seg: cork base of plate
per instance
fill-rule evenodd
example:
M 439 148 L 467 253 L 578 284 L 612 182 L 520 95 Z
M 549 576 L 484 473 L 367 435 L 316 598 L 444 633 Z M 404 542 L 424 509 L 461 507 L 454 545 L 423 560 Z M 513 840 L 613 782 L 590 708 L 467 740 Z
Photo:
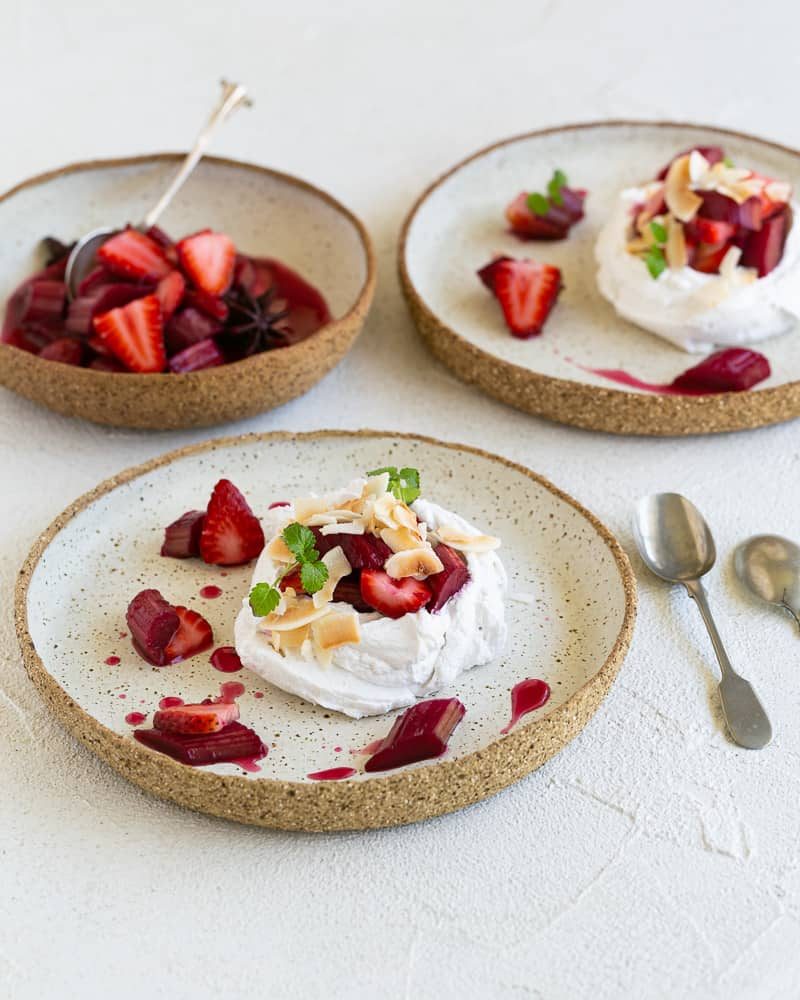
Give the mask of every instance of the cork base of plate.
M 207 227 L 225 230 L 244 253 L 280 258 L 317 286 L 327 299 L 335 319 L 302 342 L 227 365 L 186 374 L 113 374 L 46 361 L 12 346 L 0 344 L 0 385 L 59 413 L 105 425 L 149 429 L 174 429 L 208 426 L 247 417 L 272 409 L 308 391 L 344 357 L 363 327 L 374 294 L 376 267 L 371 241 L 361 222 L 334 198 L 302 180 L 251 164 L 208 156 L 200 163 L 181 196 L 165 215 L 163 226 L 176 236 Z M 51 233 L 67 239 L 105 223 L 139 218 L 180 161 L 180 154 L 155 154 L 136 158 L 80 163 L 28 180 L 0 198 L 0 222 L 5 232 L 15 233 L 0 252 L 0 302 L 4 303 L 17 284 L 36 268 L 36 247 L 43 236 Z
M 375 431 L 323 431 L 303 434 L 275 433 L 220 439 L 185 448 L 114 476 L 69 506 L 36 541 L 20 573 L 15 598 L 16 627 L 26 670 L 53 714 L 78 739 L 123 776 L 149 792 L 195 810 L 244 823 L 291 830 L 363 829 L 409 823 L 452 811 L 492 795 L 545 763 L 582 731 L 609 691 L 630 644 L 635 619 L 636 585 L 626 555 L 609 531 L 577 502 L 528 469 L 486 452 L 417 436 Z M 390 728 L 391 715 L 354 721 L 283 694 L 246 671 L 236 675 L 250 690 L 239 701 L 243 721 L 273 743 L 259 773 L 246 773 L 232 763 L 193 769 L 137 744 L 121 715 L 131 706 L 153 711 L 159 692 L 181 693 L 188 700 L 200 700 L 221 678 L 201 656 L 171 668 L 152 668 L 118 642 L 119 664 L 107 668 L 101 659 L 124 616 L 125 604 L 144 579 L 178 602 L 198 605 L 198 587 L 219 569 L 159 558 L 157 552 L 167 494 L 177 510 L 224 471 L 262 508 L 273 498 L 310 487 L 309 467 L 320 490 L 342 481 L 343 462 L 374 466 L 380 456 L 408 460 L 422 469 L 433 495 L 451 507 L 460 495 L 464 514 L 499 532 L 508 545 L 501 550 L 513 587 L 532 587 L 531 603 L 509 608 L 511 639 L 504 659 L 461 675 L 453 691 L 468 708 L 445 757 L 377 775 L 359 773 L 349 781 L 308 781 L 308 772 L 332 765 L 333 742 L 362 746 Z M 249 587 L 250 567 L 225 575 L 223 599 L 203 605 L 220 645 L 231 639 L 232 617 Z M 549 703 L 502 736 L 510 711 L 510 686 L 528 675 L 545 678 L 554 692 Z M 281 469 L 268 495 L 256 495 L 270 469 Z M 74 593 L 79 593 L 83 619 L 76 615 Z
M 625 369 L 645 381 L 665 383 L 699 360 L 618 317 L 595 287 L 594 243 L 620 189 L 640 183 L 679 150 L 695 144 L 720 144 L 737 162 L 789 179 L 797 190 L 800 185 L 800 151 L 742 133 L 699 125 L 667 122 L 609 121 L 562 126 L 532 132 L 490 145 L 464 160 L 436 180 L 417 200 L 403 226 L 399 249 L 399 278 L 415 324 L 435 356 L 462 379 L 505 403 L 535 415 L 574 426 L 620 434 L 663 436 L 724 432 L 765 426 L 800 416 L 800 338 L 797 331 L 756 346 L 770 359 L 772 377 L 748 392 L 695 396 L 661 395 L 617 386 L 589 369 Z M 526 342 L 510 337 L 496 302 L 479 283 L 474 271 L 498 253 L 547 261 L 561 267 L 566 287 L 541 336 Z M 562 243 L 522 242 L 505 230 L 504 206 L 521 190 L 543 185 L 556 167 L 564 169 L 575 186 L 589 189 L 586 217 Z

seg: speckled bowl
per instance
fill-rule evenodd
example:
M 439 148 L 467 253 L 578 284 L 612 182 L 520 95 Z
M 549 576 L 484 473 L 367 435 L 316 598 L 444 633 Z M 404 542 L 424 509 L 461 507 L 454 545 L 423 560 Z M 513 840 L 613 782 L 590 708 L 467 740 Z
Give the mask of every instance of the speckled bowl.
M 377 827 L 411 822 L 459 808 L 496 792 L 544 763 L 581 731 L 607 694 L 630 644 L 635 614 L 635 582 L 626 556 L 608 530 L 575 501 L 526 468 L 474 449 L 395 433 L 330 431 L 296 435 L 277 433 L 215 440 L 178 451 L 117 475 L 71 505 L 37 540 L 19 577 L 15 609 L 17 630 L 28 674 L 58 719 L 105 762 L 145 789 L 199 811 L 264 826 L 310 830 Z M 203 505 L 215 481 L 223 475 L 238 483 L 258 511 L 277 499 L 337 487 L 356 474 L 389 463 L 420 468 L 424 493 L 503 538 L 501 553 L 516 598 L 508 601 L 510 640 L 504 657 L 464 674 L 452 690 L 468 709 L 444 757 L 382 774 L 362 774 L 364 756 L 357 751 L 388 732 L 395 715 L 353 720 L 277 690 L 252 673 L 220 674 L 204 654 L 178 666 L 154 669 L 135 654 L 126 635 L 125 610 L 130 598 L 145 586 L 157 586 L 169 600 L 196 608 L 212 622 L 217 645 L 231 644 L 234 618 L 249 588 L 252 566 L 228 570 L 158 556 L 164 523 L 186 510 Z M 240 680 L 247 688 L 239 700 L 242 722 L 253 727 L 271 748 L 258 773 L 247 773 L 233 763 L 193 769 L 137 744 L 125 716 L 133 710 L 151 715 L 163 695 L 195 702 L 216 693 L 225 680 Z M 552 687 L 551 701 L 502 735 L 510 716 L 510 689 L 529 676 L 543 678 Z M 307 775 L 336 766 L 356 768 L 348 780 L 314 782 Z M 199 590 L 210 583 L 223 589 L 215 600 L 203 600 Z
M 205 157 L 159 224 L 177 237 L 207 227 L 225 230 L 244 253 L 279 258 L 316 285 L 327 298 L 334 320 L 301 343 L 216 368 L 185 374 L 112 374 L 45 361 L 16 348 L 0 343 L 0 384 L 55 411 L 106 425 L 158 429 L 206 426 L 246 417 L 282 404 L 307 391 L 340 361 L 361 330 L 372 299 L 375 282 L 375 261 L 369 236 L 360 221 L 335 199 L 304 181 L 266 168 L 214 157 Z M 0 311 L 16 285 L 40 265 L 36 250 L 43 235 L 54 235 L 66 241 L 101 225 L 120 224 L 143 217 L 167 183 L 183 154 L 174 153 L 75 164 L 28 180 L 0 197 L 0 228 L 6 236 L 0 246 Z
M 620 190 L 649 178 L 677 152 L 694 144 L 719 144 L 738 163 L 787 180 L 800 191 L 800 152 L 746 134 L 693 124 L 609 121 L 550 128 L 504 140 L 471 155 L 434 182 L 417 201 L 404 224 L 399 251 L 400 279 L 415 322 L 434 354 L 460 377 L 512 406 L 559 422 L 616 433 L 651 435 L 682 435 L 752 428 L 800 416 L 800 336 L 798 330 L 757 345 L 770 361 L 772 376 L 749 392 L 696 396 L 659 395 L 621 386 L 585 369 L 623 369 L 649 383 L 666 383 L 699 360 L 619 317 L 596 288 L 594 245 Z M 566 287 L 541 336 L 525 341 L 510 336 L 497 303 L 476 277 L 475 270 L 499 253 L 545 261 L 561 267 Z M 521 242 L 506 229 L 504 207 L 520 190 L 542 189 L 555 168 L 564 169 L 573 185 L 589 189 L 585 218 L 563 242 Z

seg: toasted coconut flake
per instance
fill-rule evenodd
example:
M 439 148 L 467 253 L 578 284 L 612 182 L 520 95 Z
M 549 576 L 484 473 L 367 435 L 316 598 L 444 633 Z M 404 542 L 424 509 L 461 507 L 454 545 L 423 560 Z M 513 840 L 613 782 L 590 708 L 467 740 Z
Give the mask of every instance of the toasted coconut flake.
M 487 552 L 498 548 L 501 543 L 499 538 L 483 534 L 471 535 L 459 529 L 443 525 L 436 529 L 436 535 L 441 542 L 459 551 L 476 553 Z
M 419 532 L 405 528 L 385 528 L 380 531 L 380 538 L 391 548 L 394 553 L 404 551 L 417 549 L 425 547 L 423 539 Z
M 319 619 L 311 627 L 312 641 L 316 650 L 330 651 L 341 646 L 360 643 L 361 639 L 360 627 L 358 615 L 355 611 L 339 612 L 331 612 Z
M 312 625 L 305 625 L 298 628 L 285 631 L 275 631 L 271 632 L 274 648 L 279 651 L 296 650 L 300 649 L 305 641 L 309 638 Z
M 312 527 L 320 527 L 333 524 L 342 523 L 349 523 L 362 517 L 360 513 L 349 509 L 341 508 L 336 508 L 320 514 L 315 514 L 306 521 L 307 526 Z
M 376 523 L 384 527 L 396 528 L 401 526 L 395 515 L 395 509 L 400 505 L 395 497 L 391 494 L 385 494 L 375 500 L 373 507 L 373 515 Z
M 667 241 L 665 247 L 665 257 L 669 267 L 676 270 L 684 268 L 688 263 L 688 256 L 683 225 L 674 218 L 670 216 L 667 221 Z
M 362 496 L 367 497 L 379 497 L 387 493 L 390 479 L 390 474 L 387 472 L 379 475 L 368 478 L 366 482 Z
M 394 517 L 400 527 L 405 527 L 411 529 L 417 529 L 418 520 L 414 512 L 405 504 L 400 502 L 395 506 L 394 513 Z
M 690 189 L 690 175 L 689 171 L 690 155 L 685 155 L 676 159 L 670 167 L 665 182 L 664 196 L 667 206 L 672 215 L 682 222 L 688 222 L 694 217 L 702 204 L 702 199 Z
M 708 160 L 697 150 L 692 150 L 689 156 L 689 162 L 688 169 L 689 179 L 692 184 L 697 184 L 704 178 L 708 171 L 710 166 Z
M 332 505 L 325 498 L 313 497 L 308 498 L 302 498 L 294 500 L 295 519 L 304 525 L 309 519 L 315 515 L 327 513 Z
M 328 570 L 328 578 L 322 588 L 313 595 L 312 599 L 315 607 L 320 608 L 327 604 L 332 600 L 335 589 L 340 580 L 352 572 L 352 567 L 347 559 L 341 546 L 336 546 L 324 555 L 322 559 Z
M 269 558 L 275 562 L 287 564 L 292 563 L 296 561 L 295 557 L 288 548 L 280 533 L 273 537 L 266 547 L 265 551 Z
M 326 607 L 316 608 L 311 597 L 301 596 L 292 601 L 283 613 L 274 612 L 262 620 L 261 627 L 270 631 L 290 631 L 308 624 L 320 617 L 327 612 Z
M 360 535 L 364 534 L 366 525 L 362 519 L 352 521 L 328 524 L 320 528 L 320 533 L 324 536 L 332 534 L 345 534 Z
M 639 255 L 647 251 L 653 240 L 649 241 L 642 237 L 641 237 L 628 241 L 626 248 L 628 252 L 634 255 Z
M 385 572 L 394 579 L 400 579 L 413 576 L 419 580 L 443 571 L 443 564 L 432 548 L 420 548 L 398 552 L 391 556 L 385 564 Z
M 737 267 L 742 254 L 742 249 L 736 246 L 731 246 L 720 263 L 719 269 L 719 273 L 723 278 L 728 279 L 732 278 L 733 274 Z
M 770 181 L 764 188 L 764 192 L 767 198 L 773 202 L 788 202 L 791 196 L 792 188 L 788 182 L 778 181 Z

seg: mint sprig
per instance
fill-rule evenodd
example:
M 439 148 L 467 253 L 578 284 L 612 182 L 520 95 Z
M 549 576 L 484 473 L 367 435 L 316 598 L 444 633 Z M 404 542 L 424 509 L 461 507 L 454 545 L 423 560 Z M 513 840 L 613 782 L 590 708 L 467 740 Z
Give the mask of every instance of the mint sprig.
M 559 205 L 563 205 L 563 197 L 561 193 L 562 188 L 567 185 L 567 178 L 563 171 L 556 169 L 547 187 L 548 193 L 554 204 Z
M 650 221 L 650 229 L 653 236 L 658 244 L 663 245 L 667 243 L 667 231 L 664 225 L 655 221 Z
M 547 195 L 537 192 L 529 194 L 527 198 L 527 206 L 534 214 L 545 217 L 552 206 L 561 206 L 564 202 L 562 190 L 569 183 L 566 175 L 561 169 L 556 169 L 547 185 Z
M 378 476 L 385 473 L 389 473 L 389 491 L 394 494 L 396 498 L 407 504 L 414 502 L 420 495 L 420 475 L 418 469 L 407 467 L 399 469 L 393 466 L 389 466 L 367 472 L 368 477 Z
M 327 566 L 321 559 L 316 546 L 316 539 L 312 530 L 298 522 L 293 522 L 283 529 L 282 537 L 287 547 L 295 558 L 294 562 L 280 572 L 272 584 L 262 582 L 255 585 L 251 590 L 248 601 L 255 616 L 264 617 L 272 613 L 278 606 L 282 596 L 279 585 L 284 577 L 299 567 L 302 586 L 306 594 L 312 595 L 322 589 L 329 575 Z
M 280 592 L 274 585 L 262 582 L 255 585 L 251 590 L 249 597 L 249 602 L 251 609 L 256 616 L 261 617 L 265 617 L 273 612 L 280 602 L 281 598 Z
M 644 258 L 647 267 L 650 274 L 653 279 L 657 279 L 666 268 L 666 260 L 663 248 L 653 245 L 647 251 Z
M 541 216 L 545 216 L 551 208 L 550 203 L 547 197 L 539 193 L 530 193 L 527 198 L 527 207 L 535 214 Z

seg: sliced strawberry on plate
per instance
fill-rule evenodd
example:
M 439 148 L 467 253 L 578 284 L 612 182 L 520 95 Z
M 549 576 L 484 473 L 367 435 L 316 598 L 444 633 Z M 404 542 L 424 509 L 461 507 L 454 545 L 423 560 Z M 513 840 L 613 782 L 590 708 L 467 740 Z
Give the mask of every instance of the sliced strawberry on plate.
M 183 271 L 193 284 L 198 288 L 212 296 L 220 296 L 228 290 L 232 282 L 236 260 L 236 251 L 233 243 L 227 235 L 209 230 L 204 230 L 179 242 L 177 246 L 180 261 Z
M 495 290 L 495 279 L 499 265 L 504 262 L 510 261 L 513 262 L 514 258 L 506 255 L 500 255 L 493 258 L 489 263 L 485 265 L 476 272 L 485 286 L 494 294 Z
M 361 572 L 360 585 L 361 595 L 364 601 L 377 611 L 389 618 L 398 619 L 409 613 L 415 613 L 425 606 L 431 598 L 431 590 L 424 581 L 418 581 L 411 577 L 396 580 L 383 570 L 372 570 L 366 569 Z
M 161 306 L 163 325 L 167 323 L 183 300 L 185 291 L 185 280 L 179 271 L 172 271 L 158 283 L 155 292 Z
M 238 720 L 239 710 L 236 702 L 222 702 L 207 704 L 185 704 L 159 710 L 154 714 L 153 725 L 159 732 L 196 734 L 218 732 L 227 725 Z
M 549 314 L 554 306 L 562 287 L 560 270 L 556 267 L 529 260 L 502 261 L 494 270 L 494 293 L 499 301 L 507 324 L 513 335 L 525 339 L 540 334 Z
M 162 248 L 154 240 L 132 228 L 128 228 L 116 234 L 103 244 L 97 252 L 97 260 L 113 273 L 137 279 L 146 279 L 159 280 L 167 275 L 172 268 Z
M 199 613 L 182 606 L 173 607 L 179 619 L 179 627 L 165 648 L 165 663 L 170 664 L 179 663 L 213 646 L 213 632 L 211 626 Z
M 215 485 L 208 507 L 200 539 L 200 553 L 204 561 L 210 564 L 227 565 L 237 565 L 245 563 L 257 557 L 263 549 L 265 540 L 262 527 L 243 495 L 232 482 L 223 478 Z
M 103 343 L 129 370 L 137 372 L 162 372 L 166 365 L 166 357 L 160 303 L 156 295 L 150 295 L 95 317 L 93 323 L 95 331 Z

